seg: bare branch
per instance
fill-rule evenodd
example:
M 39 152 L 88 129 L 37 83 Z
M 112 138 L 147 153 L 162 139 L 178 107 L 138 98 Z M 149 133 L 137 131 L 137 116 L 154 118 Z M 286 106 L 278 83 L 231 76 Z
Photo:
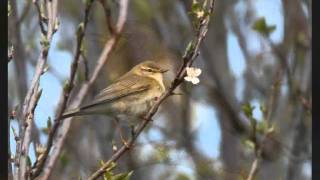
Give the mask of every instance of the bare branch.
M 208 29 L 209 19 L 210 21 L 210 16 L 208 16 L 212 13 L 214 6 L 214 0 L 211 0 L 209 6 L 208 13 L 209 15 L 201 17 L 199 25 L 197 28 L 197 33 L 196 35 L 187 48 L 183 57 L 183 62 L 178 70 L 176 75 L 169 88 L 165 92 L 151 108 L 143 120 L 141 124 L 134 133 L 133 136 L 128 143 L 128 146 L 124 145 L 112 156 L 110 158 L 104 165 L 90 176 L 88 179 L 93 180 L 98 178 L 104 173 L 111 163 L 116 161 L 130 149 L 135 141 L 144 129 L 152 120 L 153 115 L 156 113 L 160 105 L 167 97 L 171 96 L 175 89 L 182 83 L 185 76 L 186 72 L 185 68 L 191 65 L 199 54 L 199 48 L 202 41 L 205 36 Z
M 71 69 L 69 77 L 70 77 L 69 81 L 64 85 L 62 95 L 60 99 L 59 106 L 60 107 L 57 113 L 56 119 L 53 126 L 50 130 L 48 137 L 47 146 L 42 158 L 34 164 L 33 168 L 32 177 L 33 178 L 37 177 L 41 172 L 44 166 L 50 151 L 53 144 L 54 137 L 57 131 L 61 121 L 61 117 L 63 113 L 66 108 L 70 95 L 75 79 L 76 73 L 78 66 L 80 58 L 81 52 L 81 48 L 89 18 L 89 12 L 91 8 L 93 1 L 94 0 L 91 0 L 86 4 L 84 20 L 79 26 L 77 32 L 77 45 L 74 58 L 73 61 L 71 65 Z M 49 176 L 47 175 L 51 173 L 47 171 L 47 173 L 43 176 Z
M 53 35 L 55 31 L 53 26 L 48 26 L 48 32 L 44 32 L 43 29 L 44 19 L 39 18 L 39 22 L 42 33 L 41 43 L 41 51 L 32 81 L 29 89 L 25 98 L 22 111 L 22 115 L 20 124 L 21 130 L 19 133 L 21 139 L 21 143 L 20 147 L 17 147 L 19 153 L 17 155 L 19 160 L 18 164 L 20 164 L 18 171 L 20 179 L 26 179 L 31 173 L 27 173 L 28 155 L 29 147 L 31 140 L 31 132 L 33 121 L 33 117 L 34 111 L 37 105 L 37 101 L 39 100 L 40 96 L 38 90 L 39 83 L 40 77 L 43 73 L 47 60 L 48 53 Z M 51 24 L 56 21 L 56 16 L 50 16 L 48 20 Z M 52 9 L 51 4 L 53 2 L 48 2 L 48 7 L 47 11 L 52 11 L 49 9 Z M 39 6 L 37 1 L 33 2 L 38 10 Z M 41 13 L 39 8 L 38 12 L 39 17 L 42 17 Z
M 101 3 L 104 9 L 104 11 L 105 13 L 107 26 L 110 33 L 113 34 L 115 30 L 114 29 L 113 24 L 112 26 L 112 21 L 111 10 L 107 3 L 103 0 L 98 1 Z
M 259 158 L 256 157 L 252 164 L 248 177 L 246 180 L 253 180 L 254 177 L 257 172 L 258 168 Z
M 38 0 L 34 0 L 33 2 L 35 6 L 38 13 L 38 17 L 40 29 L 42 34 L 46 34 L 47 32 L 45 29 L 44 24 L 45 22 L 44 21 L 45 17 L 43 17 L 43 12 L 42 14 L 41 10 Z
M 14 55 L 14 49 L 12 45 L 9 49 L 8 47 L 8 63 L 13 59 Z
M 79 107 L 92 85 L 96 80 L 98 76 L 101 71 L 103 66 L 109 58 L 112 51 L 118 42 L 118 41 L 123 30 L 127 15 L 128 4 L 128 0 L 120 0 L 120 10 L 118 19 L 115 31 L 105 45 L 104 49 L 99 58 L 96 66 L 90 79 L 87 83 L 82 86 L 78 94 L 75 99 L 71 104 L 70 107 L 73 108 Z M 61 130 L 57 135 L 57 140 L 56 144 L 53 148 L 51 156 L 47 158 L 49 158 L 47 163 L 44 169 L 44 174 L 42 179 L 48 179 L 52 169 L 60 153 L 70 126 L 72 117 L 64 120 L 62 125 Z

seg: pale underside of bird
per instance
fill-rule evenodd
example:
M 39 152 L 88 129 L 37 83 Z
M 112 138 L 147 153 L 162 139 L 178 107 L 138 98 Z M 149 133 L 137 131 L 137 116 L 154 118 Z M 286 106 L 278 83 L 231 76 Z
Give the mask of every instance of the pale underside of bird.
M 103 114 L 114 117 L 124 115 L 131 119 L 143 118 L 152 106 L 165 90 L 163 83 L 163 78 L 162 74 L 168 70 L 161 69 L 158 65 L 151 61 L 146 61 L 137 65 L 128 72 L 122 76 L 114 83 L 102 90 L 95 97 L 92 101 L 76 109 L 70 110 L 63 114 L 62 118 L 66 118 L 74 116 Z

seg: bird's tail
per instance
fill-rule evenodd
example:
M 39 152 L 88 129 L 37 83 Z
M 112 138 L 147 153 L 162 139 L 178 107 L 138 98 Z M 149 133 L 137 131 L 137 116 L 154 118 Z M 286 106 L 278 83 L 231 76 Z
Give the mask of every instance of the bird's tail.
M 79 112 L 80 109 L 79 108 L 75 108 L 75 109 L 70 110 L 66 112 L 62 115 L 61 119 L 63 119 L 75 116 L 81 115 L 80 110 Z

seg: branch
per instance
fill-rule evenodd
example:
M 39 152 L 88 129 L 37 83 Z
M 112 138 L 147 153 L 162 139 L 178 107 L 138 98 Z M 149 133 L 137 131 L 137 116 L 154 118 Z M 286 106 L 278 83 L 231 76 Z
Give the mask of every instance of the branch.
M 40 96 L 39 95 L 38 89 L 40 77 L 43 73 L 43 71 L 47 62 L 47 58 L 53 34 L 57 31 L 56 26 L 48 26 L 48 32 L 44 32 L 43 28 L 44 19 L 39 18 L 39 22 L 42 34 L 41 43 L 40 41 L 41 47 L 41 51 L 35 71 L 31 84 L 24 101 L 21 120 L 19 124 L 22 130 L 19 134 L 21 138 L 21 146 L 16 148 L 20 149 L 16 152 L 20 152 L 18 155 L 20 167 L 19 171 L 18 169 L 20 179 L 25 179 L 27 174 L 28 154 L 29 147 L 31 140 L 31 132 L 33 120 L 33 114 Z M 48 20 L 50 24 L 55 24 L 56 20 L 56 16 L 50 16 Z M 47 10 L 49 13 L 52 9 L 52 1 L 47 1 Z M 34 1 L 35 6 L 39 8 L 38 1 Z M 42 17 L 40 10 L 38 15 Z M 53 2 L 58 1 L 56 0 Z
M 14 49 L 12 45 L 9 49 L 8 47 L 8 64 L 14 57 Z
M 113 34 L 115 30 L 114 29 L 113 24 L 112 26 L 112 21 L 111 10 L 107 3 L 103 0 L 98 1 L 101 3 L 104 9 L 104 14 L 105 12 L 107 26 L 110 33 Z
M 212 13 L 214 6 L 214 0 L 210 0 L 208 11 L 208 15 L 200 17 L 200 22 L 197 28 L 197 32 L 194 38 L 188 46 L 183 57 L 182 56 L 183 61 L 176 75 L 169 88 L 165 92 L 151 108 L 143 120 L 142 124 L 140 125 L 134 133 L 132 138 L 129 141 L 127 145 L 123 145 L 115 154 L 111 156 L 109 160 L 99 169 L 90 176 L 88 180 L 93 180 L 98 178 L 104 173 L 111 163 L 116 161 L 130 149 L 135 141 L 144 129 L 152 120 L 153 115 L 156 113 L 161 103 L 174 92 L 174 91 L 183 81 L 186 74 L 185 68 L 191 66 L 193 62 L 199 54 L 199 48 L 202 41 L 205 36 L 208 29 L 208 25 L 210 18 L 210 14 Z
M 254 177 L 257 172 L 258 168 L 259 159 L 260 158 L 256 157 L 252 164 L 250 171 L 250 172 L 247 179 L 245 180 L 253 180 Z
M 72 88 L 73 90 L 76 73 L 78 66 L 82 50 L 81 48 L 85 33 L 86 28 L 88 23 L 89 16 L 89 12 L 91 8 L 93 1 L 94 0 L 90 0 L 86 5 L 85 11 L 85 15 L 83 23 L 80 23 L 80 24 L 77 31 L 77 44 L 73 61 L 71 65 L 71 69 L 69 77 L 70 77 L 68 82 L 64 85 L 63 90 L 62 97 L 61 95 L 59 106 L 60 107 L 57 113 L 56 119 L 53 126 L 50 130 L 48 137 L 48 139 L 45 152 L 43 154 L 42 158 L 38 161 L 36 161 L 33 167 L 32 178 L 34 178 L 38 176 L 41 172 L 43 168 L 48 157 L 50 151 L 53 144 L 54 137 L 57 131 L 61 121 L 61 117 L 66 107 L 70 95 Z
M 92 85 L 96 80 L 104 65 L 107 61 L 112 51 L 118 42 L 118 41 L 123 30 L 124 25 L 126 21 L 127 15 L 128 0 L 120 0 L 120 8 L 119 17 L 116 26 L 115 32 L 107 42 L 102 53 L 99 58 L 97 64 L 89 81 L 82 86 L 78 94 L 75 99 L 69 107 L 73 108 L 79 107 L 89 91 Z M 44 173 L 41 179 L 48 179 L 52 171 L 52 169 L 58 158 L 60 153 L 69 129 L 72 117 L 64 120 L 62 125 L 61 130 L 56 136 L 56 145 L 53 147 L 51 156 L 48 156 L 48 153 L 46 153 L 46 158 L 48 158 L 47 162 L 44 168 Z M 56 118 L 59 123 L 55 123 L 53 127 L 55 132 L 57 131 L 60 123 L 59 117 Z M 49 136 L 50 144 L 50 148 L 53 143 L 54 133 L 50 133 Z

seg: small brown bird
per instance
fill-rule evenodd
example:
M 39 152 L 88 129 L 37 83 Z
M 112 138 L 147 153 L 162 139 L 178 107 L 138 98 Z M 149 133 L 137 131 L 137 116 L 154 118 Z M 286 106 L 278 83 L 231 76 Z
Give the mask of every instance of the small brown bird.
M 128 72 L 122 76 L 115 82 L 104 89 L 89 103 L 79 108 L 68 111 L 63 114 L 62 118 L 67 118 L 73 116 L 89 115 L 100 114 L 110 115 L 115 117 L 122 114 L 127 116 L 136 117 L 141 117 L 145 115 L 159 97 L 164 93 L 165 89 L 163 82 L 163 73 L 169 71 L 162 68 L 154 62 L 150 61 L 144 61 L 134 67 Z

